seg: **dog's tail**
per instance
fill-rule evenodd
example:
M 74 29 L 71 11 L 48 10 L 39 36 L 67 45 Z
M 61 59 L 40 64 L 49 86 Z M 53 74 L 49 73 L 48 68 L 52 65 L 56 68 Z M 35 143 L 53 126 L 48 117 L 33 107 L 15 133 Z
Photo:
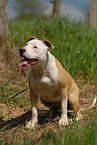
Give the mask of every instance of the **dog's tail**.
M 96 101 L 96 97 L 95 97 L 92 103 L 89 107 L 83 108 L 80 107 L 79 109 L 80 111 L 84 111 L 92 108 L 95 107 Z

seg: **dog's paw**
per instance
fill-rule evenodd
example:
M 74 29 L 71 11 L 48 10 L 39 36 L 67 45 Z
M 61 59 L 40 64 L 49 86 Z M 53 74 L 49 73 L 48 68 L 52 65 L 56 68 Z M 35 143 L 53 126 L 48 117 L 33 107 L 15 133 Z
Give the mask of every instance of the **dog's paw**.
M 83 115 L 79 112 L 78 111 L 76 118 L 77 121 L 81 119 L 83 119 Z
M 68 124 L 68 119 L 66 118 L 62 118 L 60 119 L 58 124 L 61 126 L 67 126 Z
M 26 129 L 34 129 L 37 122 L 38 121 L 33 120 L 35 121 L 30 120 L 27 124 L 26 127 Z

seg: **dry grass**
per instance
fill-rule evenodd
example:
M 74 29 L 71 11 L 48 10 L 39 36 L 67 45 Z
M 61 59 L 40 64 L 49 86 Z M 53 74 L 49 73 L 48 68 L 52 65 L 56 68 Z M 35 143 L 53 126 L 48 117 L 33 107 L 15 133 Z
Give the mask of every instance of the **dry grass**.
M 20 56 L 19 51 L 20 48 L 17 48 L 14 43 L 13 43 L 9 41 L 4 45 L 4 46 L 0 48 L 0 79 L 1 83 L 0 85 L 10 79 L 14 79 L 15 77 L 15 80 L 19 80 L 20 76 L 26 77 L 24 76 L 28 74 L 27 73 L 28 68 L 21 68 L 19 67 L 19 63 L 21 59 L 19 56 Z

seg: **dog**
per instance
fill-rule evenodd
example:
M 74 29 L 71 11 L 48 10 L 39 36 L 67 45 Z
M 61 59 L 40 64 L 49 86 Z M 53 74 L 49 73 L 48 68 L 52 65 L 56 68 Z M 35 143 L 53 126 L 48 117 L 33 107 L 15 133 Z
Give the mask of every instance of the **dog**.
M 26 128 L 35 128 L 35 126 L 38 121 L 38 115 L 37 111 L 38 103 L 38 98 L 39 96 L 41 101 L 45 106 L 49 107 L 53 112 L 54 107 L 57 108 L 61 108 L 61 116 L 59 120 L 59 124 L 60 126 L 64 126 L 68 125 L 67 108 L 67 103 L 69 100 L 69 104 L 70 108 L 76 112 L 77 112 L 76 119 L 77 120 L 81 119 L 83 118 L 83 114 L 82 116 L 81 111 L 92 108 L 94 107 L 96 102 L 96 98 L 94 99 L 92 104 L 88 107 L 84 109 L 81 108 L 79 102 L 79 89 L 77 86 L 77 85 L 68 72 L 63 68 L 61 64 L 49 51 L 50 48 L 54 49 L 54 47 L 52 43 L 50 41 L 46 40 L 39 40 L 34 36 L 32 36 L 28 38 L 26 46 L 21 48 L 20 51 L 20 56 L 25 58 L 20 62 L 19 66 L 31 66 L 28 79 L 30 91 L 30 97 L 32 109 L 32 118 L 28 123 L 26 126 Z

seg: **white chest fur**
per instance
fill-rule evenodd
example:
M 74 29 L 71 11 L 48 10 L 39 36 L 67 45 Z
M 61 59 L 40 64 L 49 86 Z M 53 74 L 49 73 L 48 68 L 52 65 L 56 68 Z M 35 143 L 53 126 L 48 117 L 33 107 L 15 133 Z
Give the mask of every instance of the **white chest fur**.
M 37 94 L 45 100 L 50 101 L 59 101 L 60 99 L 59 94 L 58 79 L 58 69 L 57 69 L 54 56 L 49 53 L 51 52 L 48 52 L 48 60 L 44 68 L 41 65 L 41 67 L 37 72 L 37 69 L 32 67 L 30 71 L 29 77 L 30 83 L 31 88 L 36 92 L 37 92 Z

